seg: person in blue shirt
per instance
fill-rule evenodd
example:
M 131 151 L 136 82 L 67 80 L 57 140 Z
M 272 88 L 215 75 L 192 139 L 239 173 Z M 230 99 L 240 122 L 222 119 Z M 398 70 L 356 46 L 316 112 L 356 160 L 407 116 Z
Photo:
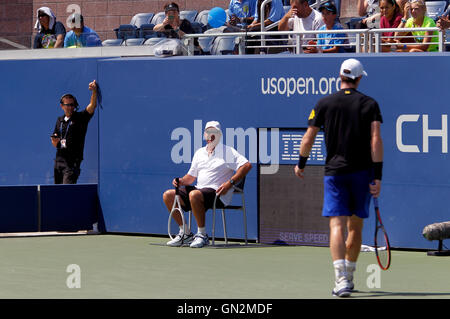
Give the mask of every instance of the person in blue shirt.
M 285 14 L 283 5 L 281 0 L 273 0 L 267 4 L 264 9 L 264 25 L 267 26 L 278 21 L 282 19 Z M 261 22 L 259 17 L 263 0 L 258 0 L 255 13 L 255 19 L 249 27 L 249 29 L 253 31 L 260 30 L 261 26 Z M 278 29 L 276 28 L 270 31 L 277 31 Z
M 344 46 L 341 46 L 348 43 L 347 36 L 345 33 L 333 33 L 332 30 L 342 30 L 343 28 L 341 24 L 336 21 L 337 14 L 337 10 L 335 5 L 331 2 L 326 2 L 320 6 L 319 10 L 322 14 L 322 18 L 325 24 L 317 30 L 329 30 L 329 33 L 319 33 L 318 35 L 317 46 L 309 46 L 303 51 L 306 53 L 315 53 L 319 52 L 326 53 L 341 53 L 345 52 Z M 309 45 L 313 45 L 317 43 L 314 41 L 309 41 Z
M 68 26 L 72 29 L 66 35 L 64 41 L 64 48 L 85 47 L 90 47 L 101 46 L 102 44 L 101 40 L 95 31 L 89 28 L 84 25 L 84 19 L 82 15 L 78 13 L 74 13 L 69 17 L 68 22 Z
M 242 26 L 251 24 L 253 22 L 256 9 L 256 4 L 257 0 L 231 0 L 229 6 L 229 15 L 230 17 L 229 24 L 233 26 L 238 26 L 242 27 Z

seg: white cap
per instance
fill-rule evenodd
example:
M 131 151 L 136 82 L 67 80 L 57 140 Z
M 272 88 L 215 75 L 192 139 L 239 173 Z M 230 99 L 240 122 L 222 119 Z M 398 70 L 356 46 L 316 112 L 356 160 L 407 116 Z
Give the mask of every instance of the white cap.
M 352 58 L 344 61 L 341 66 L 340 71 L 340 75 L 353 79 L 357 78 L 363 75 L 367 76 L 368 74 L 364 71 L 363 66 L 360 61 Z
M 221 126 L 219 122 L 217 121 L 211 121 L 207 122 L 205 126 L 205 131 L 208 128 L 212 127 L 217 129 L 217 130 L 221 131 Z

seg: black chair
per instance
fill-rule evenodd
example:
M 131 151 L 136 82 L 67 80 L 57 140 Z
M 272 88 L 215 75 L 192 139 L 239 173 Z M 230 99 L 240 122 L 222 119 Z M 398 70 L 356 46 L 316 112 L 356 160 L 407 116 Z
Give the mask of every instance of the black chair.
M 217 202 L 218 196 L 216 196 L 213 207 L 213 214 L 212 237 L 212 245 L 216 244 L 215 243 L 215 222 L 216 210 L 220 209 L 222 214 L 223 231 L 224 233 L 225 245 L 229 244 L 228 243 L 228 239 L 227 235 L 226 224 L 225 211 L 229 210 L 232 211 L 242 211 L 243 215 L 243 222 L 245 242 L 246 246 L 248 244 L 247 227 L 247 221 L 245 203 L 244 189 L 245 183 L 245 177 L 240 181 L 233 187 L 233 191 L 235 195 L 239 195 L 241 200 L 239 205 L 231 205 L 225 206 L 216 204 Z
M 129 24 L 123 24 L 125 25 L 120 25 L 119 28 L 113 30 L 116 31 L 116 35 L 118 39 L 122 39 L 124 40 L 132 38 L 137 38 L 137 27 L 133 25 Z
M 142 24 L 139 29 L 139 37 L 142 38 L 146 39 L 150 38 L 155 37 L 157 36 L 155 31 L 153 30 L 155 25 L 153 24 Z

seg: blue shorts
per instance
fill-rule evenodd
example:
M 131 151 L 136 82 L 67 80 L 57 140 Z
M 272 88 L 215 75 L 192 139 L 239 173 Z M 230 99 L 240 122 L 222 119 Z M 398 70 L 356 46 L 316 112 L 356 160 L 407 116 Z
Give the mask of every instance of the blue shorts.
M 342 175 L 330 176 L 324 176 L 324 199 L 322 216 L 328 217 L 337 216 L 350 216 L 355 215 L 361 218 L 369 218 L 369 208 L 371 197 L 369 186 L 373 179 L 372 170 L 364 170 L 356 172 Z

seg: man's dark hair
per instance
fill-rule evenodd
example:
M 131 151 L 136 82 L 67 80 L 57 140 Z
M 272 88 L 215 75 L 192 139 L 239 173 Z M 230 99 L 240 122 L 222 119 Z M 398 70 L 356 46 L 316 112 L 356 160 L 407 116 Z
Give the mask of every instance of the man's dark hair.
M 164 8 L 165 12 L 167 12 L 171 10 L 175 10 L 179 12 L 179 7 L 177 3 L 173 2 L 170 2 L 166 4 L 165 3 Z
M 340 78 L 341 76 L 341 81 L 344 82 L 353 84 L 357 84 L 356 83 L 358 79 L 358 78 L 353 79 L 348 77 L 342 76 L 341 74 Z

